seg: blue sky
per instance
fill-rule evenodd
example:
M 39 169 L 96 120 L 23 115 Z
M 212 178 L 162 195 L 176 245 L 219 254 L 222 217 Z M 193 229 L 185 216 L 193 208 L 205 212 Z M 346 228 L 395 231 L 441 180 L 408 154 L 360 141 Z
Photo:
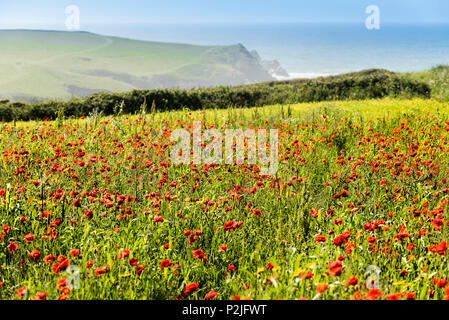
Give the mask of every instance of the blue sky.
M 449 1 L 445 0 L 156 0 L 129 0 L 125 1 L 111 0 L 0 0 L 0 28 L 36 28 L 47 25 L 54 25 L 63 27 L 66 19 L 65 8 L 69 5 L 76 5 L 80 8 L 82 24 L 89 24 L 102 23 L 114 24 L 136 22 L 230 22 L 234 23 L 251 22 L 315 22 L 319 23 L 328 22 L 340 22 L 363 23 L 366 17 L 365 8 L 369 5 L 377 5 L 380 9 L 382 23 L 449 23 Z

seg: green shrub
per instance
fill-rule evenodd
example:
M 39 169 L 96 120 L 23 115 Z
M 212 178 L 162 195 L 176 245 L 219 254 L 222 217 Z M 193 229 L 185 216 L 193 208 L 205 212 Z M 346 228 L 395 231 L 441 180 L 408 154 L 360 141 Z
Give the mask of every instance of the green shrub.
M 114 108 L 123 103 L 123 114 L 138 113 L 145 102 L 147 106 L 155 105 L 158 111 L 178 110 L 186 107 L 192 110 L 212 108 L 243 107 L 321 101 L 375 99 L 388 96 L 395 97 L 418 97 L 429 98 L 431 89 L 428 84 L 415 80 L 410 77 L 383 70 L 372 69 L 358 72 L 309 80 L 303 79 L 270 82 L 232 87 L 222 87 L 186 90 L 180 89 L 135 90 L 123 93 L 96 93 L 84 98 L 76 98 L 66 101 L 48 101 L 31 104 L 16 102 L 6 102 L 0 105 L 0 117 L 3 121 L 41 119 L 55 119 L 59 110 L 63 108 L 65 117 L 77 117 L 86 116 L 95 110 L 105 115 L 114 114 Z

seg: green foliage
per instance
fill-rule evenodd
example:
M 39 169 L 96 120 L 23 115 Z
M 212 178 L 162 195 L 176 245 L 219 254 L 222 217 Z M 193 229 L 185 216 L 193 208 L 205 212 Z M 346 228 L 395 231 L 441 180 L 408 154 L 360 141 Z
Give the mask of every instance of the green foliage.
M 248 107 L 279 104 L 290 104 L 304 102 L 374 99 L 389 97 L 401 97 L 408 98 L 415 97 L 430 98 L 430 87 L 426 83 L 415 80 L 410 77 L 383 70 L 372 69 L 359 72 L 310 80 L 303 79 L 271 82 L 232 87 L 220 87 L 188 90 L 176 89 L 135 90 L 122 93 L 97 93 L 84 98 L 76 98 L 66 101 L 48 101 L 31 104 L 6 102 L 0 105 L 0 118 L 5 121 L 41 119 L 56 119 L 58 110 L 63 107 L 65 117 L 77 117 L 86 116 L 95 109 L 105 115 L 117 114 L 117 106 L 121 106 L 121 113 L 126 114 L 133 114 L 140 111 L 142 105 L 151 104 L 151 110 L 163 111 L 180 110 L 187 107 L 191 110 L 209 109 L 235 107 Z
M 449 101 L 449 66 L 442 65 L 431 69 L 431 70 L 420 72 L 413 74 L 409 74 L 410 77 L 419 81 L 427 83 L 430 87 L 432 92 L 432 97 L 439 100 L 445 101 Z

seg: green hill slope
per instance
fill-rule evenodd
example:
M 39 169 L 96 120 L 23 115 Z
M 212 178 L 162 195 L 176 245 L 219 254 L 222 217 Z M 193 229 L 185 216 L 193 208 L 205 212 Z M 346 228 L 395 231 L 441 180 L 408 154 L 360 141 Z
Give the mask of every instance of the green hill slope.
M 122 38 L 103 36 L 85 32 L 36 31 L 17 30 L 0 31 L 0 99 L 21 100 L 65 99 L 74 96 L 83 96 L 100 91 L 126 91 L 134 89 L 144 89 L 178 87 L 185 88 L 226 85 L 248 84 L 273 79 L 243 45 L 223 46 L 200 46 L 139 41 Z

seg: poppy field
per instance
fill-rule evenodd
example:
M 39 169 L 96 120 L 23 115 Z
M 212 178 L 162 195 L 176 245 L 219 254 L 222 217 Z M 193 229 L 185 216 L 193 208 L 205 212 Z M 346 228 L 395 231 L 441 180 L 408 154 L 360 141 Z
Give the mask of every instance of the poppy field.
M 258 108 L 165 112 L 141 112 L 134 115 L 103 116 L 93 113 L 82 118 L 0 124 L 0 299 L 74 300 L 81 299 L 242 299 L 343 299 L 434 300 L 449 299 L 448 269 L 449 139 L 449 104 L 432 100 L 376 100 L 309 103 Z M 260 176 L 260 168 L 253 164 L 173 164 L 170 160 L 171 132 L 179 128 L 191 130 L 193 121 L 201 121 L 204 129 L 277 129 L 279 138 L 278 170 L 275 175 Z

